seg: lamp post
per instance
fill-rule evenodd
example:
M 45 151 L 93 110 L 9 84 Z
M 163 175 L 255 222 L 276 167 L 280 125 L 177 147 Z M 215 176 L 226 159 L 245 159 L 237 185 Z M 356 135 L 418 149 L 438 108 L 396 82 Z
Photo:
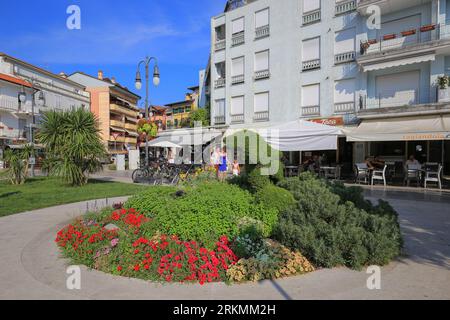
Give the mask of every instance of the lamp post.
M 153 85 L 158 86 L 160 82 L 160 76 L 158 64 L 156 57 L 148 57 L 148 56 L 138 64 L 137 69 L 135 82 L 135 86 L 138 91 L 142 88 L 142 80 L 140 72 L 141 65 L 145 63 L 145 73 L 146 87 L 145 110 L 145 117 L 148 122 L 149 118 L 149 66 L 152 60 L 154 61 L 153 80 Z M 148 135 L 146 133 L 145 156 L 145 165 L 148 166 L 149 164 Z

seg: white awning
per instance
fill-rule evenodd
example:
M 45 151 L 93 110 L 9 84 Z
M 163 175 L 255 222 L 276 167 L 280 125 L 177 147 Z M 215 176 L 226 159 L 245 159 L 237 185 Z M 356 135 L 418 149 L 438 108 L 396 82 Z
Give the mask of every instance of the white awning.
M 113 131 L 121 132 L 125 133 L 126 131 L 127 130 L 118 127 L 112 126 L 111 125 L 111 129 L 115 130 Z
M 133 137 L 139 137 L 139 134 L 135 132 L 127 130 L 126 129 L 127 134 Z
M 206 144 L 218 137 L 222 135 L 222 132 L 214 130 L 212 131 L 205 131 L 185 130 L 181 129 L 170 132 L 165 132 L 160 136 L 156 139 L 149 143 L 149 146 L 157 146 L 153 144 L 156 144 L 166 142 L 170 142 L 175 144 L 179 146 L 202 145 Z
M 150 142 L 149 143 L 149 147 L 153 147 L 170 148 L 181 148 L 183 147 L 179 145 L 170 140 L 168 137 L 160 137 L 162 138 L 158 138 Z
M 429 55 L 418 56 L 400 59 L 397 59 L 389 61 L 385 61 L 377 63 L 370 64 L 364 65 L 362 66 L 364 72 L 379 70 L 387 68 L 395 67 L 413 64 L 431 61 L 435 61 L 435 54 L 427 54 Z
M 347 141 L 354 142 L 385 141 L 410 141 L 433 140 L 450 140 L 450 115 L 431 116 L 378 119 L 365 120 L 356 128 L 352 130 L 346 130 Z
M 240 131 L 244 131 L 246 130 L 256 132 L 273 148 L 280 151 L 313 151 L 336 150 L 337 148 L 338 137 L 343 134 L 339 128 L 320 124 L 314 122 L 303 120 L 297 120 L 292 122 L 249 128 L 234 128 L 229 130 L 225 133 L 225 137 L 231 136 Z

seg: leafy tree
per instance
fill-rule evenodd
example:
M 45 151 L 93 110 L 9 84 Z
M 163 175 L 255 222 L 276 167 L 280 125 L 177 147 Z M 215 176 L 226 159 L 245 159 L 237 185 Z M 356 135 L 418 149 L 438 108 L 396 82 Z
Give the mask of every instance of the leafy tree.
M 37 138 L 46 146 L 48 158 L 52 163 L 48 167 L 51 175 L 62 177 L 64 181 L 74 186 L 79 186 L 87 184 L 88 178 L 88 174 L 94 173 L 102 169 L 100 159 L 106 155 L 106 151 L 99 134 L 98 124 L 98 120 L 91 112 L 80 109 L 79 110 L 67 112 L 61 112 L 51 111 L 44 114 L 41 128 Z
M 194 127 L 195 126 L 195 122 L 201 122 L 202 126 L 205 127 L 209 126 L 210 124 L 208 111 L 206 109 L 202 108 L 195 110 L 190 113 L 190 124 L 189 122 L 190 127 Z

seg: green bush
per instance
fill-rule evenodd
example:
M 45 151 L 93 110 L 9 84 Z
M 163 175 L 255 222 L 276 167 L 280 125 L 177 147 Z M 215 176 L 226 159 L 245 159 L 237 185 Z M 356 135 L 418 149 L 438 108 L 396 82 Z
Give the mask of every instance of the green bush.
M 263 189 L 266 187 L 271 185 L 271 181 L 269 176 L 261 174 L 261 169 L 262 168 L 258 167 L 248 173 L 247 179 L 248 181 L 248 185 L 250 189 L 251 192 L 258 192 L 258 191 Z
M 274 231 L 275 237 L 283 244 L 292 249 L 299 250 L 317 266 L 330 267 L 342 265 L 357 269 L 369 264 L 384 265 L 400 254 L 402 243 L 401 235 L 396 215 L 391 207 L 383 203 L 376 207 L 368 207 L 369 212 L 359 208 L 351 201 L 344 202 L 337 194 L 332 193 L 327 184 L 306 172 L 298 178 L 287 179 L 278 185 L 291 191 L 298 202 L 297 206 L 289 209 L 280 215 L 279 222 Z
M 268 185 L 258 191 L 255 195 L 255 200 L 256 202 L 265 206 L 269 208 L 274 208 L 279 212 L 283 212 L 288 208 L 293 206 L 296 202 L 293 196 L 289 191 L 279 187 L 272 185 Z
M 269 209 L 260 205 L 255 205 L 252 195 L 247 191 L 242 190 L 237 186 L 213 181 L 193 187 L 186 188 L 181 196 L 175 196 L 176 188 L 151 188 L 147 191 L 130 199 L 125 205 L 126 208 L 134 208 L 138 211 L 154 218 L 162 233 L 179 236 L 183 241 L 195 240 L 202 243 L 209 248 L 213 247 L 218 238 L 224 235 L 232 239 L 238 235 L 241 221 L 246 218 L 261 223 L 264 235 L 270 235 L 278 217 L 278 212 L 274 209 Z

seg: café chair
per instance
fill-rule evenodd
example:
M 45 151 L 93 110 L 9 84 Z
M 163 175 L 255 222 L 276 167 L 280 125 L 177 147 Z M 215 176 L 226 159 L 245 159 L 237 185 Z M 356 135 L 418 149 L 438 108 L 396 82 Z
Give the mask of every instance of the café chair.
M 439 164 L 438 171 L 427 171 L 425 176 L 424 183 L 425 183 L 424 187 L 427 188 L 427 183 L 431 182 L 433 183 L 437 183 L 440 190 L 442 190 L 442 183 L 441 178 L 443 166 Z
M 386 179 L 386 175 L 387 165 L 385 165 L 383 169 L 384 170 L 375 170 L 372 172 L 372 176 L 371 183 L 373 187 L 375 180 L 378 180 L 383 181 L 385 187 L 387 186 Z

